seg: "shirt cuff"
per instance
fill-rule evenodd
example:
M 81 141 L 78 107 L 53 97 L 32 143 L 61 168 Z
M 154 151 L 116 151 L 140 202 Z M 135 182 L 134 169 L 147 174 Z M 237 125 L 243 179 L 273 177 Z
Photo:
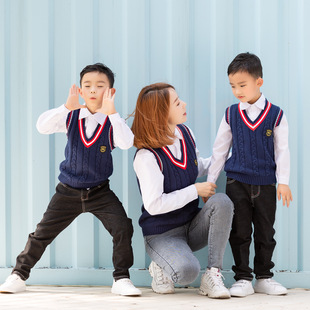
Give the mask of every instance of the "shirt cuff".
M 217 178 L 211 175 L 208 175 L 207 180 L 207 182 L 210 182 L 215 184 L 217 180 Z
M 111 114 L 108 116 L 111 122 L 112 126 L 114 126 L 112 125 L 116 123 L 114 122 L 119 122 L 121 119 L 122 121 L 122 119 L 119 114 L 120 113 L 113 113 L 115 114 Z
M 60 113 L 68 113 L 72 111 L 67 108 L 66 107 L 64 103 L 63 105 L 62 105 L 58 108 L 56 109 L 59 110 Z
M 191 184 L 188 188 L 188 193 L 189 201 L 192 201 L 198 198 L 198 193 L 196 188 L 194 184 L 192 186 Z

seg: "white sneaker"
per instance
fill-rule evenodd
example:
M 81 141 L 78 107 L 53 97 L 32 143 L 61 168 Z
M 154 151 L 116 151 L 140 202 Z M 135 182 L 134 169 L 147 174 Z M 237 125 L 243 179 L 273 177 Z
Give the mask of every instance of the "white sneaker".
M 226 298 L 230 298 L 230 294 L 228 289 L 225 286 L 222 280 L 223 277 L 221 273 L 218 268 L 211 267 L 213 268 L 207 270 L 202 276 L 201 281 L 201 285 L 199 290 L 199 294 L 207 296 L 211 298 L 220 298 L 222 299 Z
M 279 283 L 272 279 L 273 278 L 269 278 L 267 279 L 260 279 L 256 280 L 256 282 L 254 286 L 254 289 L 256 293 L 262 293 L 270 295 L 283 295 L 287 294 L 287 289 Z
M 172 280 L 167 276 L 165 275 L 163 270 L 156 263 L 152 261 L 149 267 L 149 271 L 153 279 L 151 284 L 152 288 L 155 293 L 164 294 L 169 294 L 174 293 L 174 284 Z
M 238 297 L 245 297 L 249 295 L 254 294 L 254 290 L 252 284 L 252 282 L 247 280 L 239 280 L 235 282 L 230 289 L 230 292 L 231 296 Z
M 25 281 L 21 279 L 21 278 L 19 275 L 15 274 L 11 274 L 6 280 L 0 287 L 0 293 L 16 293 L 25 291 L 26 289 Z
M 133 285 L 132 281 L 128 278 L 118 279 L 117 281 L 113 280 L 113 284 L 111 290 L 112 293 L 125 296 L 139 296 L 143 293 Z

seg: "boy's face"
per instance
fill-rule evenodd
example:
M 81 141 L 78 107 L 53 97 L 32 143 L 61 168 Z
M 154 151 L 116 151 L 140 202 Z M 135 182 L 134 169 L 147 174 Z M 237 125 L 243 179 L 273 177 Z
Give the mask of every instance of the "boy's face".
M 84 75 L 81 82 L 80 94 L 81 96 L 84 100 L 88 109 L 92 112 L 98 108 L 101 107 L 103 95 L 105 90 L 110 87 L 109 81 L 107 77 L 104 73 L 96 72 L 89 72 Z
M 263 79 L 261 78 L 255 78 L 247 72 L 236 72 L 238 73 L 228 75 L 229 81 L 234 95 L 239 101 L 244 102 L 249 102 L 247 103 L 252 104 L 254 103 L 261 97 L 260 88 L 263 84 Z

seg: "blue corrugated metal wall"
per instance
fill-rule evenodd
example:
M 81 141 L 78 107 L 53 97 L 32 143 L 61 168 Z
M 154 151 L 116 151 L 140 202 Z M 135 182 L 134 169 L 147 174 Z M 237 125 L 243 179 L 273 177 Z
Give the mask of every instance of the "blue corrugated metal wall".
M 0 140 L 2 145 L 0 152 L 0 281 L 4 280 L 15 263 L 15 257 L 24 247 L 28 233 L 32 231 L 44 212 L 57 184 L 58 166 L 62 159 L 66 136 L 59 134 L 49 136 L 40 135 L 35 128 L 37 117 L 45 110 L 59 106 L 65 102 L 70 84 L 78 82 L 79 72 L 85 65 L 99 61 L 107 64 L 116 72 L 117 106 L 119 113 L 125 117 L 133 111 L 138 93 L 144 85 L 158 81 L 165 81 L 174 85 L 182 99 L 188 103 L 189 126 L 193 129 L 202 156 L 210 156 L 217 129 L 225 108 L 235 101 L 228 84 L 226 73 L 227 66 L 237 53 L 247 51 L 254 52 L 261 58 L 264 69 L 264 85 L 262 90 L 269 100 L 283 108 L 290 123 L 291 183 L 294 200 L 289 210 L 279 203 L 276 226 L 278 244 L 274 255 L 276 278 L 289 287 L 310 287 L 310 247 L 308 243 L 310 210 L 307 205 L 307 192 L 310 170 L 306 155 L 309 151 L 309 139 L 307 135 L 307 99 L 310 65 L 309 21 L 310 1 L 303 0 L 87 0 L 0 0 Z M 98 221 L 88 214 L 83 214 L 53 242 L 33 271 L 28 283 L 55 284 L 112 284 L 111 238 Z M 128 151 L 114 150 L 115 171 L 111 181 L 112 187 L 123 202 L 129 215 L 133 219 L 135 230 L 133 241 L 135 261 L 131 274 L 136 285 L 150 285 L 150 279 L 146 269 L 150 260 L 145 254 L 142 235 L 137 223 L 141 202 L 132 166 L 134 148 Z M 232 283 L 231 265 L 233 261 L 228 245 L 224 261 L 226 284 Z M 205 269 L 207 252 L 203 250 L 197 254 Z M 224 175 L 220 180 L 219 190 L 224 191 Z

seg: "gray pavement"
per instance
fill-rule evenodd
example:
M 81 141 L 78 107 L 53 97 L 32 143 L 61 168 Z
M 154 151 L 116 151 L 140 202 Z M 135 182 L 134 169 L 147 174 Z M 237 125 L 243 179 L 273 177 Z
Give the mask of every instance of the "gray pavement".
M 241 310 L 281 310 L 287 309 L 294 310 L 310 310 L 310 289 L 289 289 L 287 296 L 271 296 L 260 294 L 256 294 L 243 298 L 234 298 L 223 300 L 218 300 L 199 295 L 197 288 L 177 288 L 175 294 L 163 295 L 156 294 L 149 288 L 140 288 L 142 291 L 142 297 L 125 297 L 112 294 L 109 287 L 104 286 L 100 287 L 72 286 L 27 286 L 27 291 L 22 293 L 14 294 L 0 294 L 0 309 L 30 309 L 34 310 L 38 309 L 42 310 L 49 309 L 57 310 L 68 309 L 89 309 L 93 310 L 102 309 L 113 310 L 126 309 L 160 309 L 165 310 L 182 309 L 228 310 L 232 310 L 236 309 Z

